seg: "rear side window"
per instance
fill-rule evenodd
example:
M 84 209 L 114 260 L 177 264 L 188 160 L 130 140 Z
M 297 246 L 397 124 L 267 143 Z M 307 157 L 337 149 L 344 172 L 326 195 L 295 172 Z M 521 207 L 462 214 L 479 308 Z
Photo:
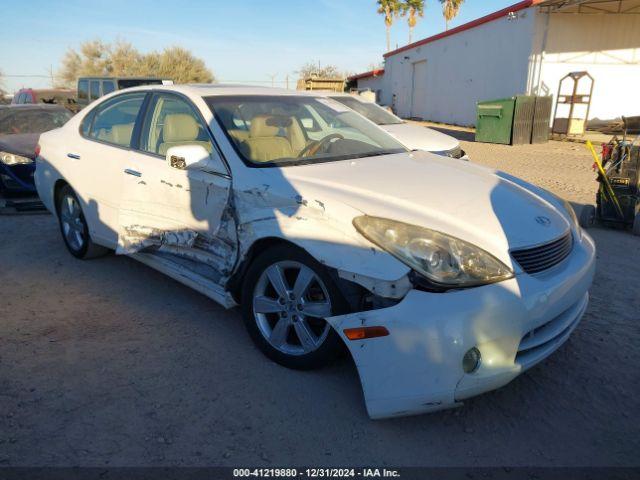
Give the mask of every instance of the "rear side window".
M 103 81 L 102 86 L 102 91 L 103 95 L 106 95 L 115 91 L 115 83 L 112 81 Z
M 84 121 L 91 123 L 90 128 L 83 123 L 80 129 L 84 132 L 87 128 L 89 138 L 119 146 L 126 147 L 130 146 L 135 122 L 146 94 L 144 93 L 136 93 L 138 94 L 121 95 L 109 100 L 98 106 L 94 114 L 89 114 Z
M 90 95 L 89 100 L 94 100 L 100 97 L 100 81 L 96 80 L 97 81 L 91 81 L 90 84 Z
M 81 100 L 88 100 L 88 80 L 80 80 L 78 83 L 78 99 Z

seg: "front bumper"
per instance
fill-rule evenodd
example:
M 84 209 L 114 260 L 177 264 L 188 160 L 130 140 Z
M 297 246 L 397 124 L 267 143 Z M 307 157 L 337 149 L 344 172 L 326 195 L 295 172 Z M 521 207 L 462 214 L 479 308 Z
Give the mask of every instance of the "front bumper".
M 589 289 L 595 271 L 595 247 L 592 239 L 585 233 L 582 240 L 575 243 L 573 251 L 564 261 L 553 268 L 535 275 L 522 274 L 510 280 L 475 288 L 439 293 L 411 290 L 402 301 L 393 307 L 333 317 L 327 319 L 342 337 L 350 351 L 358 370 L 363 388 L 367 410 L 372 419 L 423 413 L 453 407 L 465 399 L 502 386 L 555 351 L 569 336 L 580 320 L 587 306 Z M 389 336 L 350 342 L 344 335 L 344 328 L 384 325 L 390 332 Z M 471 347 L 477 347 L 483 356 L 479 368 L 471 374 L 465 374 L 462 368 L 462 357 Z

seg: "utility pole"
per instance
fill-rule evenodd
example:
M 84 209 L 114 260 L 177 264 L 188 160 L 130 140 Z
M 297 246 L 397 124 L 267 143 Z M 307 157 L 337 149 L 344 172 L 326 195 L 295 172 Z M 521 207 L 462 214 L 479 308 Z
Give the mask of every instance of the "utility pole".
M 289 87 L 289 74 L 287 74 L 286 77 L 286 88 L 288 91 Z
M 277 77 L 277 72 L 276 74 L 266 75 L 269 76 L 271 79 L 271 86 L 274 87 L 275 79 L 276 75 Z

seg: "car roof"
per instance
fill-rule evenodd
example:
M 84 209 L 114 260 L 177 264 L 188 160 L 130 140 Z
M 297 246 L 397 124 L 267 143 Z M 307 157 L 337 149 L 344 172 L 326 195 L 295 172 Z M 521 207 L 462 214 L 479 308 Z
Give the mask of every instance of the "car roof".
M 190 95 L 203 97 L 214 96 L 256 95 L 317 96 L 315 91 L 290 90 L 281 88 L 253 86 L 234 84 L 180 84 L 178 85 L 148 85 L 138 86 L 120 90 L 120 92 L 129 91 L 148 91 L 152 90 L 163 91 L 174 91 L 183 93 Z
M 357 98 L 357 96 L 351 94 L 346 92 L 338 92 L 330 90 L 314 90 L 313 93 L 318 96 L 325 97 L 352 97 Z

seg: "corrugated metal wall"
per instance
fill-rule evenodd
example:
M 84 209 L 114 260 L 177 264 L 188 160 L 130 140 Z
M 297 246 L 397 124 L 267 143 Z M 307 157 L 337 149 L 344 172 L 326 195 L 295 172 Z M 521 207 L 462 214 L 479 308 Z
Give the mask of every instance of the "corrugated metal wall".
M 477 101 L 509 96 L 526 92 L 529 57 L 531 50 L 531 41 L 534 24 L 534 13 L 529 9 L 518 12 L 516 20 L 509 20 L 505 17 L 479 26 L 388 57 L 385 64 L 383 103 L 391 105 L 394 100 L 398 115 L 407 117 L 412 116 L 412 112 L 424 112 L 425 119 L 463 125 L 475 124 L 475 105 Z M 412 105 L 414 70 L 414 63 L 426 60 L 426 81 L 424 99 L 425 105 Z

